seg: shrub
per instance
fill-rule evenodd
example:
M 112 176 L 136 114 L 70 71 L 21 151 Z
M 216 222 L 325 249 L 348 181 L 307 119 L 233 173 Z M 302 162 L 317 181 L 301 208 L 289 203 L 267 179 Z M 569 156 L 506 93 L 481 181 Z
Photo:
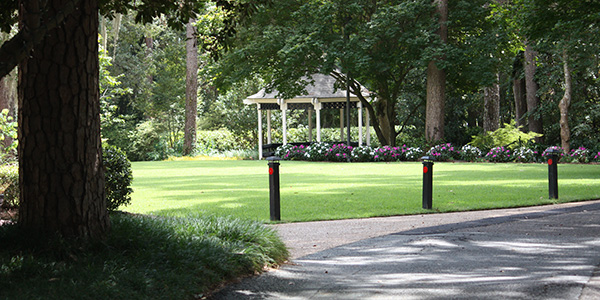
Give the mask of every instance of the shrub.
M 534 150 L 530 149 L 527 147 L 520 147 L 513 152 L 514 161 L 519 162 L 527 163 L 530 162 L 535 162 L 536 160 L 536 153 Z
M 431 156 L 437 161 L 449 161 L 458 158 L 459 154 L 451 143 L 445 143 L 447 144 L 443 144 L 437 145 L 431 148 L 427 153 L 427 155 Z
M 8 109 L 3 109 L 0 113 L 0 162 L 8 161 L 12 161 L 16 157 L 17 139 L 17 123 L 12 117 L 8 115 Z M 7 142 L 10 141 L 10 143 Z
M 361 162 L 370 162 L 374 160 L 374 156 L 375 154 L 374 149 L 368 146 L 358 146 L 360 147 L 355 147 L 352 151 L 352 161 Z
M 507 162 L 511 160 L 512 158 L 510 150 L 503 147 L 494 147 L 487 153 L 485 157 L 488 161 L 493 162 Z
M 280 146 L 276 149 L 275 154 L 275 155 L 280 157 L 281 159 L 288 160 L 301 160 L 304 158 L 305 148 L 304 146 L 295 146 L 291 144 L 287 144 Z
M 132 190 L 130 186 L 133 178 L 130 161 L 127 158 L 126 154 L 117 147 L 109 145 L 103 145 L 103 161 L 105 172 L 105 189 L 107 205 L 107 209 L 113 211 L 121 206 L 130 204 Z
M 585 163 L 589 162 L 589 157 L 590 151 L 584 147 L 580 147 L 576 149 L 572 149 L 570 153 L 569 154 L 569 161 L 572 162 Z
M 482 153 L 480 149 L 474 146 L 470 145 L 464 145 L 461 149 L 459 153 L 459 156 L 461 160 L 466 161 L 476 161 L 480 159 L 482 155 Z
M 409 147 L 410 148 L 407 148 L 405 154 L 404 152 L 404 157 L 409 161 L 415 161 L 419 160 L 422 156 L 423 155 L 423 151 L 421 148 L 417 147 Z
M 489 149 L 502 146 L 505 146 L 510 149 L 515 149 L 527 145 L 532 142 L 534 138 L 542 136 L 541 134 L 533 132 L 525 133 L 520 130 L 521 126 L 517 127 L 515 121 L 513 120 L 509 123 L 505 123 L 504 126 L 492 132 L 487 132 L 473 137 L 472 141 L 468 144 L 470 144 L 481 149 Z
M 377 161 L 395 161 L 402 160 L 403 158 L 403 154 L 406 150 L 405 146 L 402 147 L 404 148 L 396 147 L 384 146 L 380 148 L 379 148 L 374 151 L 374 160 Z
M 331 146 L 331 147 L 328 151 L 326 156 L 327 160 L 331 161 L 340 162 L 348 161 L 348 160 L 351 156 L 353 148 L 352 146 L 348 146 L 344 144 L 335 144 Z
M 13 208 L 18 207 L 19 201 L 19 182 L 18 165 L 10 164 L 0 166 L 0 191 L 3 191 L 4 199 L 2 204 L 2 208 Z
M 595 154 L 593 158 L 593 161 L 598 162 L 600 162 L 600 151 L 597 151 L 599 152 Z
M 305 149 L 304 159 L 311 161 L 325 161 L 327 153 L 331 146 L 330 144 L 326 143 L 315 143 L 310 145 Z

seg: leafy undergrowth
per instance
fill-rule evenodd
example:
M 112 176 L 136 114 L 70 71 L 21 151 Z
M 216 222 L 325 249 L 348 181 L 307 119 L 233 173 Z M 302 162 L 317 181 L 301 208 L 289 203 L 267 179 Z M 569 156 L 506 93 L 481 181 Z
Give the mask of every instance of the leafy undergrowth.
M 20 233 L 16 225 L 0 226 L 0 299 L 187 299 L 200 298 L 212 289 L 227 281 L 243 276 L 261 272 L 265 266 L 274 266 L 283 262 L 288 256 L 288 252 L 275 231 L 259 223 L 225 217 L 202 216 L 182 218 L 153 217 L 118 213 L 111 215 L 112 230 L 109 238 L 101 244 L 87 245 L 62 239 L 33 239 Z

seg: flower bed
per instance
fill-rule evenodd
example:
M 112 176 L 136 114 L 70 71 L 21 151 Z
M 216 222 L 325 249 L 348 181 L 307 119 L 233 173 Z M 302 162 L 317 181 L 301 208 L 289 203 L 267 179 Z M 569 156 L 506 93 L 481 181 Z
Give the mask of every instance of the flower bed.
M 456 160 L 467 161 L 512 162 L 528 163 L 537 162 L 546 162 L 549 150 L 557 150 L 562 152 L 561 157 L 567 162 L 577 163 L 600 162 L 600 151 L 592 153 L 584 147 L 575 148 L 566 156 L 562 148 L 557 146 L 548 147 L 542 152 L 540 145 L 533 148 L 523 147 L 512 149 L 505 147 L 494 147 L 484 155 L 480 149 L 471 145 L 465 145 L 459 148 L 449 143 L 436 145 L 425 152 L 419 147 L 411 147 L 404 145 L 395 147 L 385 146 L 375 148 L 367 146 L 352 147 L 344 144 L 320 143 L 314 143 L 308 146 L 288 144 L 278 147 L 275 154 L 285 160 L 327 161 L 338 162 L 385 162 L 408 161 L 418 161 L 424 155 L 432 156 L 436 161 L 452 161 Z

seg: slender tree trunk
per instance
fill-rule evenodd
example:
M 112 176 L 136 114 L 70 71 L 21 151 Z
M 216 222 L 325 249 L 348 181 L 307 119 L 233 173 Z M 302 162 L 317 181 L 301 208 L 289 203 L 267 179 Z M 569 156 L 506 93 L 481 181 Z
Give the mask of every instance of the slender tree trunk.
M 527 44 L 525 52 L 525 67 L 524 65 L 525 73 L 526 88 L 527 112 L 529 113 L 528 124 L 529 131 L 543 134 L 543 128 L 541 119 L 534 116 L 534 114 L 540 104 L 539 98 L 537 95 L 538 85 L 534 77 L 536 70 L 536 59 L 537 53 L 531 49 L 532 48 Z M 543 143 L 543 137 L 542 137 L 535 138 L 536 143 Z
M 122 18 L 122 14 L 117 13 L 115 18 L 113 21 L 113 26 L 114 36 L 113 47 L 112 56 L 114 56 L 116 55 L 116 51 L 118 47 L 118 41 L 120 29 Z
M 100 16 L 100 32 L 102 45 L 102 49 L 104 49 L 108 54 L 107 43 L 108 39 L 107 32 L 106 19 L 104 16 Z
M 569 115 L 569 108 L 571 103 L 572 95 L 572 81 L 570 67 L 568 61 L 569 57 L 565 50 L 563 53 L 563 59 L 564 83 L 565 89 L 563 97 L 559 103 L 560 117 L 560 124 L 561 146 L 566 153 L 570 153 L 570 138 Z
M 153 38 L 150 33 L 147 33 L 146 38 L 145 36 L 146 52 L 146 57 L 149 61 L 151 59 L 152 53 L 154 49 L 153 46 L 154 46 L 154 42 Z M 147 78 L 148 84 L 152 84 L 153 80 L 153 75 L 150 73 L 148 73 Z
M 41 43 L 33 47 L 31 54 L 20 64 L 19 81 L 19 167 L 21 198 L 18 223 L 25 229 L 36 234 L 60 234 L 66 237 L 76 237 L 90 239 L 103 239 L 109 230 L 109 221 L 106 207 L 100 133 L 98 71 L 98 4 L 96 0 L 77 2 L 77 9 L 66 17 L 61 25 L 47 32 Z M 40 20 L 38 1 L 20 0 L 21 24 L 35 29 L 47 20 Z M 43 9 L 49 17 L 60 13 L 67 0 L 49 0 Z
M 430 61 L 427 68 L 427 91 L 425 135 L 427 140 L 432 142 L 439 141 L 444 139 L 445 95 L 446 75 L 444 70 L 438 68 L 435 61 Z M 448 19 L 448 0 L 434 0 L 437 4 L 437 10 L 440 16 L 439 22 L 440 26 L 438 33 L 442 41 L 446 44 L 448 31 L 447 23 Z M 443 58 L 439 58 L 441 61 Z
M 515 122 L 518 128 L 520 126 L 522 131 L 526 132 L 527 128 L 524 126 L 528 124 L 523 118 L 527 111 L 526 90 L 526 84 L 524 76 L 524 52 L 520 51 L 515 59 L 513 63 L 512 75 L 513 91 L 514 102 L 515 112 Z
M 194 20 L 190 19 L 186 26 L 186 49 L 187 53 L 186 60 L 186 108 L 184 136 L 183 155 L 190 155 L 194 150 L 196 142 L 196 130 L 197 108 L 197 96 L 198 82 L 197 78 L 198 70 L 198 51 L 196 33 L 194 25 Z
M 483 128 L 485 132 L 489 132 L 494 131 L 498 129 L 500 125 L 500 86 L 498 82 L 495 82 L 492 86 L 484 88 L 484 111 Z M 497 80 L 499 80 L 499 74 L 496 74 Z

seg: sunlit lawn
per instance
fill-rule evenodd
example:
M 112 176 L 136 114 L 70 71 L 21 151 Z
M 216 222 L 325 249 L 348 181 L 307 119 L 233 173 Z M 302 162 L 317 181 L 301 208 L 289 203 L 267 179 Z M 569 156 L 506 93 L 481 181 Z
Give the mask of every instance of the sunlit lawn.
M 537 205 L 580 200 L 600 199 L 600 165 L 559 164 L 559 200 L 548 200 L 547 164 L 441 163 L 434 164 L 433 211 L 422 210 L 422 164 L 417 162 L 385 163 L 320 163 L 281 161 L 281 216 L 283 222 L 355 218 L 436 212 L 443 212 Z M 134 177 L 132 203 L 123 210 L 139 213 L 162 215 L 184 215 L 200 212 L 218 215 L 227 215 L 263 221 L 269 221 L 269 194 L 267 161 L 166 161 L 162 162 L 133 162 Z

